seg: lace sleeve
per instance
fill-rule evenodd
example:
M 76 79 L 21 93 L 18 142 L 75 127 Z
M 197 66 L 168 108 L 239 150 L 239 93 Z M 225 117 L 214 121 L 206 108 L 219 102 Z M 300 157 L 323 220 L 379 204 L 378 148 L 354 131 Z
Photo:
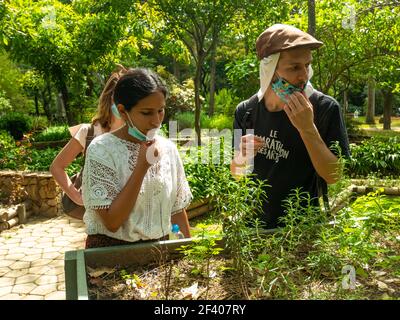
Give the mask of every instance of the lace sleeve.
M 85 166 L 83 174 L 83 185 L 82 183 L 84 205 L 86 208 L 93 209 L 108 209 L 120 191 L 118 187 L 118 176 L 115 168 L 113 159 L 111 157 L 111 152 L 107 152 L 101 145 L 96 145 L 90 144 L 88 150 L 85 162 Z
M 177 193 L 175 202 L 172 208 L 172 215 L 179 212 L 190 204 L 193 196 L 192 195 L 185 173 L 182 161 L 179 155 L 178 150 L 175 150 L 175 163 L 177 167 L 176 169 L 177 175 Z

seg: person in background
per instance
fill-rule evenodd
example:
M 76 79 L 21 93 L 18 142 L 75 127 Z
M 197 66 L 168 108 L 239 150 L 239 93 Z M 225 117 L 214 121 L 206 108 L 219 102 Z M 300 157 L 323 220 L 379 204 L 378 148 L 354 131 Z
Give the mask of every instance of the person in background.
M 86 141 L 91 125 L 93 126 L 93 136 L 96 137 L 106 132 L 113 131 L 121 127 L 124 124 L 115 108 L 113 112 L 113 104 L 112 97 L 113 91 L 118 80 L 127 70 L 122 66 L 119 66 L 119 70 L 111 74 L 101 94 L 98 105 L 97 113 L 93 118 L 91 124 L 80 124 L 69 129 L 72 137 L 70 140 L 54 159 L 50 167 L 50 171 L 54 178 L 61 188 L 68 196 L 68 197 L 78 205 L 83 206 L 83 203 L 81 191 L 77 189 L 66 172 L 66 168 L 71 164 L 78 155 L 85 152 Z M 71 213 L 71 216 L 82 219 L 82 211 L 78 210 L 76 214 Z

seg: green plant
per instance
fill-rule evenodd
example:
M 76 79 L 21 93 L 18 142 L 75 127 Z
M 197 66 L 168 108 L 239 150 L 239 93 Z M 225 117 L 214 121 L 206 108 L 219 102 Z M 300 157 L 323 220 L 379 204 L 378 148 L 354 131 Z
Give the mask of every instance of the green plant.
M 371 139 L 364 141 L 359 145 L 351 145 L 351 157 L 347 164 L 347 168 L 350 175 L 352 177 L 366 176 L 372 172 L 380 176 L 385 176 L 390 175 L 399 176 L 400 172 L 400 138 L 396 137 L 382 138 L 384 137 L 372 137 Z
M 210 118 L 209 128 L 212 129 L 216 129 L 220 131 L 224 129 L 232 129 L 233 125 L 233 117 L 231 117 L 225 114 L 218 114 L 220 115 L 216 115 Z
M 259 63 L 255 55 L 248 55 L 242 59 L 234 61 L 226 65 L 226 71 L 228 79 L 234 91 L 235 95 L 241 99 L 247 99 L 256 93 L 258 89 L 259 85 Z
M 206 287 L 208 292 L 208 286 L 210 275 L 210 261 L 213 256 L 220 254 L 223 249 L 220 247 L 218 247 L 217 241 L 222 240 L 222 235 L 217 232 L 207 230 L 207 226 L 199 224 L 197 226 L 200 230 L 200 236 L 195 237 L 191 245 L 182 246 L 176 250 L 182 251 L 186 258 L 196 264 L 191 273 L 194 275 L 201 275 L 206 278 Z
M 194 109 L 194 90 L 193 81 L 191 80 L 186 81 L 180 84 L 177 79 L 162 66 L 157 66 L 156 70 L 158 74 L 162 77 L 166 84 L 169 93 L 166 104 L 166 119 L 175 117 L 175 113 L 181 113 L 186 112 L 193 113 Z
M 215 212 L 221 217 L 223 225 L 223 230 L 226 241 L 226 247 L 229 251 L 233 259 L 233 265 L 237 274 L 243 293 L 248 296 L 247 278 L 253 274 L 251 265 L 257 254 L 262 249 L 262 243 L 259 231 L 261 227 L 261 223 L 258 219 L 259 215 L 262 211 L 262 204 L 266 199 L 265 188 L 267 184 L 265 181 L 255 180 L 250 176 L 245 176 L 237 180 L 232 177 L 230 173 L 228 174 L 221 174 L 215 187 Z
M 2 91 L 0 91 L 0 116 L 2 116 L 12 111 L 12 106 L 10 100 L 6 98 L 4 92 Z
M 174 119 L 178 122 L 178 129 L 181 130 L 187 128 L 194 128 L 194 113 L 192 112 L 182 112 L 174 115 Z
M 240 99 L 234 95 L 233 90 L 231 89 L 225 88 L 221 88 L 215 95 L 215 107 L 214 114 L 217 115 L 224 115 L 229 117 L 233 117 L 236 107 L 240 101 Z M 207 97 L 204 108 L 207 112 L 209 108 L 209 97 Z
M 0 130 L 0 169 L 3 169 L 35 171 L 48 171 L 51 164 L 54 159 L 62 148 L 48 148 L 40 151 L 33 148 L 29 139 L 23 139 L 25 140 L 15 142 L 13 138 L 6 132 Z M 83 157 L 77 157 L 66 169 L 67 174 L 71 176 L 79 171 L 83 164 Z
M 5 151 L 3 150 L 8 150 L 14 147 L 15 145 L 15 141 L 13 137 L 6 131 L 0 130 L 0 152 Z
M 32 121 L 32 129 L 34 132 L 38 132 L 43 130 L 47 128 L 49 124 L 47 117 L 43 116 L 33 116 L 35 117 L 31 117 Z
M 70 139 L 71 135 L 69 131 L 68 126 L 52 126 L 39 133 L 32 138 L 37 142 L 42 141 L 52 141 L 65 140 Z
M 219 192 L 224 192 L 216 187 L 220 182 L 222 177 L 230 176 L 229 166 L 222 163 L 214 164 L 213 161 L 212 149 L 208 150 L 210 154 L 206 154 L 205 148 L 199 148 L 197 149 L 190 150 L 189 154 L 186 154 L 183 158 L 185 173 L 194 198 L 193 200 L 196 200 L 215 197 Z
M 23 138 L 23 134 L 29 132 L 32 127 L 32 123 L 30 117 L 20 113 L 15 112 L 11 112 L 6 114 L 0 118 L 0 130 L 4 130 L 9 132 L 15 140 L 20 140 Z

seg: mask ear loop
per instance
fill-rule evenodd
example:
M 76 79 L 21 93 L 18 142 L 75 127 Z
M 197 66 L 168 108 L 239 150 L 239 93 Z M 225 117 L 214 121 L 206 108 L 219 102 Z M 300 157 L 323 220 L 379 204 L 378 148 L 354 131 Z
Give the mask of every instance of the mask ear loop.
M 313 94 L 314 90 L 314 89 L 310 81 L 310 80 L 312 77 L 314 72 L 312 67 L 311 64 L 308 67 L 308 81 L 305 87 L 304 92 L 307 98 L 308 98 Z
M 121 119 L 121 116 L 114 102 L 111 107 L 111 110 L 113 114 L 117 119 Z
M 310 80 L 312 77 L 314 73 L 311 63 L 308 67 L 308 74 L 309 72 L 308 79 Z

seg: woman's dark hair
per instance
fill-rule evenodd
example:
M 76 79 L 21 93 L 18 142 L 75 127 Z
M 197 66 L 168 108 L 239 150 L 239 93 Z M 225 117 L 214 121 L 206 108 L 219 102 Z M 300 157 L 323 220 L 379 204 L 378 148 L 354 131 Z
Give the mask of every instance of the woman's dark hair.
M 121 76 L 116 85 L 114 91 L 113 100 L 116 105 L 121 104 L 124 106 L 125 110 L 129 111 L 141 100 L 153 93 L 158 91 L 162 92 L 165 98 L 167 97 L 167 91 L 166 87 L 157 74 L 150 69 L 142 68 L 136 68 L 134 69 L 129 69 L 125 74 Z

